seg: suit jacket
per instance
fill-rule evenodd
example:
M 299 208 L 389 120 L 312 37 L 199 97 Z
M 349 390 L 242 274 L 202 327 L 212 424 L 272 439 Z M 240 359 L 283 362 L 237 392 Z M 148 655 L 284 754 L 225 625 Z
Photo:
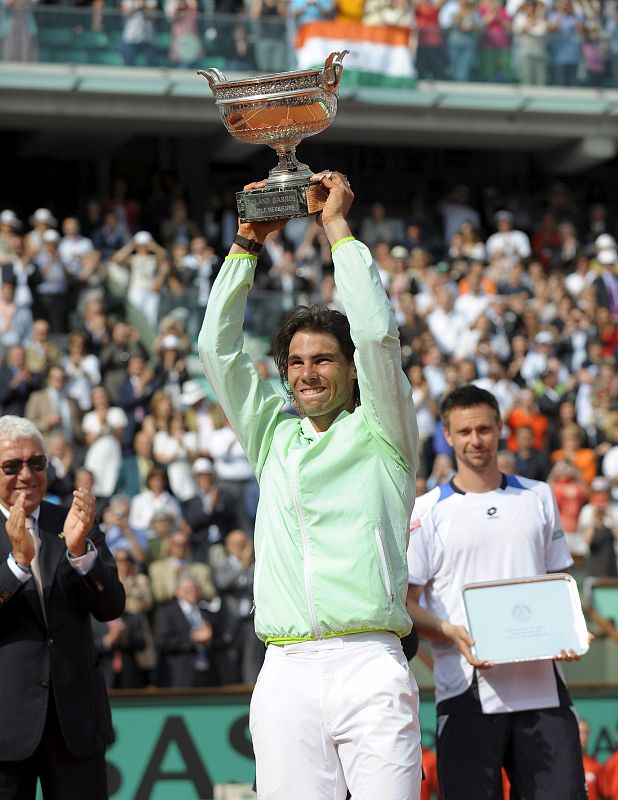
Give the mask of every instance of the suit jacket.
M 134 388 L 131 382 L 128 378 L 118 386 L 117 405 L 126 412 L 128 423 L 122 439 L 123 453 L 127 455 L 133 453 L 133 441 L 135 434 L 141 427 L 141 423 L 145 415 L 149 413 L 149 405 L 153 395 L 161 385 L 159 381 L 154 379 L 149 383 L 142 395 L 136 396 Z
M 592 285 L 595 295 L 597 304 L 602 307 L 612 310 L 612 297 L 603 276 L 600 276 L 593 281 Z M 615 288 L 615 291 L 618 295 L 618 279 L 615 275 L 611 275 L 612 281 Z
M 191 638 L 191 627 L 176 599 L 157 607 L 155 618 L 155 641 L 158 653 L 157 676 L 157 686 L 162 687 L 186 688 L 195 686 L 195 665 L 197 653 L 196 645 Z M 212 624 L 209 613 L 205 609 L 199 608 L 203 619 Z
M 103 676 L 98 668 L 91 624 L 91 613 L 99 620 L 111 620 L 123 614 L 125 596 L 113 559 L 105 544 L 103 532 L 96 525 L 88 536 L 99 553 L 88 575 L 82 576 L 68 563 L 65 541 L 59 537 L 68 511 L 43 501 L 39 519 L 39 530 L 41 542 L 40 559 L 47 619 L 46 623 L 33 577 L 23 585 L 12 572 L 7 562 L 11 547 L 4 516 L 0 515 L 0 702 L 0 761 L 23 760 L 33 753 L 39 742 L 44 728 L 51 690 L 68 750 L 75 756 L 90 756 L 100 752 L 113 741 L 111 717 Z
M 29 398 L 27 403 L 25 416 L 32 421 L 44 436 L 56 431 L 61 430 L 60 426 L 51 427 L 48 421 L 50 416 L 55 413 L 47 389 L 42 389 L 32 393 Z M 74 442 L 81 442 L 83 438 L 81 424 L 81 415 L 78 404 L 72 397 L 68 399 L 70 409 L 71 425 L 72 433 Z
M 42 384 L 42 377 L 35 373 L 31 374 L 30 379 L 21 383 L 16 387 L 12 388 L 10 384 L 14 377 L 15 373 L 11 367 L 7 366 L 0 369 L 0 407 L 3 414 L 11 414 L 19 416 L 24 416 L 25 409 L 28 398 L 35 391 L 40 389 Z
M 205 511 L 201 496 L 197 495 L 182 504 L 183 517 L 192 530 L 190 539 L 192 556 L 197 561 L 208 562 L 210 545 L 222 542 L 225 535 L 231 530 L 239 526 L 234 506 L 234 501 L 226 495 L 224 491 L 219 490 L 217 501 L 210 512 Z

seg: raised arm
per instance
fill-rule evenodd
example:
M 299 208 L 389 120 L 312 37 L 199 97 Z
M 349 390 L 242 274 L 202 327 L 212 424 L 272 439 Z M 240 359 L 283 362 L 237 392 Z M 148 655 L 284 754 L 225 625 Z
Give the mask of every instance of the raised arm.
M 271 387 L 260 379 L 248 354 L 243 351 L 244 342 L 242 330 L 248 292 L 252 286 L 257 258 L 248 248 L 234 242 L 213 285 L 209 298 L 203 325 L 198 340 L 198 348 L 204 371 L 250 462 L 259 477 L 271 439 L 270 431 L 284 404 L 283 398 Z M 238 235 L 261 245 L 270 232 L 282 228 L 287 220 L 239 225 Z M 245 185 L 245 191 L 263 186 L 265 182 Z
M 346 217 L 354 196 L 345 177 L 337 173 L 324 173 L 319 177 L 330 193 L 318 222 L 322 224 L 333 249 L 333 259 L 335 267 L 335 282 L 350 324 L 351 336 L 356 348 L 355 356 L 361 400 L 361 408 L 374 432 L 397 454 L 404 467 L 410 471 L 417 470 L 418 431 L 411 387 L 401 368 L 401 353 L 398 330 L 394 312 L 381 282 L 378 271 L 366 246 L 353 239 Z

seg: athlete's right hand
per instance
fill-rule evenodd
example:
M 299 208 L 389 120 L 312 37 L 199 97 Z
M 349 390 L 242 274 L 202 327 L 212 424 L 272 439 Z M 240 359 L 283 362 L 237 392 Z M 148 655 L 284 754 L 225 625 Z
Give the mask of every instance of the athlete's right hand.
M 474 639 L 466 628 L 460 625 L 455 625 L 445 622 L 442 628 L 443 634 L 453 643 L 472 666 L 479 669 L 488 669 L 494 666 L 492 663 L 475 658 L 472 652 L 472 648 L 475 643 Z
M 263 222 L 255 221 L 243 223 L 239 223 L 238 233 L 243 236 L 257 241 L 263 243 L 268 234 L 274 231 L 283 229 L 287 223 L 289 219 L 281 219 L 277 220 Z M 242 188 L 246 192 L 256 189 L 260 189 L 266 187 L 266 180 L 249 183 Z

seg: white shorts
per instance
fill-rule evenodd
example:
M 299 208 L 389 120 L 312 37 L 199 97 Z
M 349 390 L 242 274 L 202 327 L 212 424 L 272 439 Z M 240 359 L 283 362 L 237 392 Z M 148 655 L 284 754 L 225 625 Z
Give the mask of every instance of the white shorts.
M 282 646 L 270 645 L 252 697 L 250 712 L 250 726 L 256 758 L 257 793 L 259 800 L 344 800 L 348 787 L 354 800 L 419 800 L 421 772 L 420 730 L 418 712 L 418 689 L 396 634 L 372 632 Z

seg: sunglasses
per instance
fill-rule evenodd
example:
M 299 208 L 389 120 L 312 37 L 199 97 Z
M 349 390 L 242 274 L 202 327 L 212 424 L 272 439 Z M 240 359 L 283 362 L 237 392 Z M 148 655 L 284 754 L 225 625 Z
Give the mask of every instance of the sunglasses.
M 5 461 L 0 464 L 0 468 L 5 475 L 13 476 L 19 474 L 25 466 L 28 466 L 29 470 L 33 472 L 42 472 L 46 469 L 48 461 L 46 455 L 36 455 L 26 460 L 16 459 L 12 459 Z

